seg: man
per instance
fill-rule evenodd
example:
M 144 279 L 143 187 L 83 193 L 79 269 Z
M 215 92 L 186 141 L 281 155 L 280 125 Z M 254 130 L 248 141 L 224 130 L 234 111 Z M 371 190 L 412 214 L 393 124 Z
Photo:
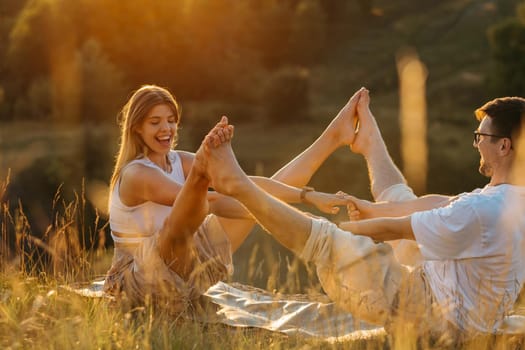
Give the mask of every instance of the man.
M 476 132 L 474 145 L 481 154 L 480 169 L 491 180 L 485 188 L 455 197 L 428 196 L 397 204 L 372 203 L 356 201 L 356 208 L 365 216 L 375 216 L 385 210 L 395 210 L 396 218 L 379 218 L 341 224 L 342 229 L 324 219 L 312 218 L 269 195 L 254 184 L 244 173 L 237 163 L 228 140 L 215 147 L 206 146 L 199 154 L 196 165 L 201 175 L 212 182 L 216 190 L 239 200 L 268 232 L 303 259 L 315 263 L 320 281 L 329 297 L 356 317 L 375 324 L 412 326 L 421 332 L 432 332 L 460 331 L 467 335 L 479 332 L 496 332 L 515 301 L 525 279 L 523 268 L 525 264 L 525 187 L 514 185 L 511 174 L 516 152 L 518 133 L 525 110 L 525 101 L 521 97 L 492 100 L 476 112 L 480 125 Z M 358 110 L 361 126 L 352 149 L 365 155 L 373 176 L 372 191 L 409 192 L 405 187 L 403 178 L 393 164 L 382 142 L 377 142 L 379 132 L 368 109 L 368 94 L 361 95 Z M 366 235 L 378 241 L 401 238 L 414 239 L 419 243 L 425 261 L 422 266 L 411 271 L 396 260 L 389 245 L 375 242 Z
M 367 235 L 377 241 L 405 238 L 417 241 L 425 260 L 421 271 L 431 292 L 429 296 L 439 308 L 440 314 L 456 328 L 466 332 L 497 332 L 506 313 L 510 311 L 524 282 L 523 264 L 525 260 L 525 221 L 523 217 L 525 206 L 525 187 L 515 173 L 519 137 L 525 111 L 525 99 L 517 97 L 494 99 L 476 110 L 475 114 L 480 124 L 474 135 L 474 146 L 480 153 L 480 173 L 490 178 L 489 183 L 482 189 L 452 197 L 448 196 L 431 195 L 402 203 L 380 203 L 374 204 L 364 201 L 354 200 L 360 218 L 395 217 L 344 223 L 339 227 L 357 234 Z M 401 184 L 387 189 L 391 191 L 406 191 Z

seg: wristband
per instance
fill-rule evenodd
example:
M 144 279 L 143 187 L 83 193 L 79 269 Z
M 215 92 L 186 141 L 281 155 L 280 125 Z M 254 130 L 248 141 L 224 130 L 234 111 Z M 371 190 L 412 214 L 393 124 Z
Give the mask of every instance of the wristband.
M 314 187 L 304 186 L 301 191 L 300 196 L 300 201 L 301 203 L 310 204 L 310 202 L 306 200 L 306 193 L 309 192 L 315 191 Z

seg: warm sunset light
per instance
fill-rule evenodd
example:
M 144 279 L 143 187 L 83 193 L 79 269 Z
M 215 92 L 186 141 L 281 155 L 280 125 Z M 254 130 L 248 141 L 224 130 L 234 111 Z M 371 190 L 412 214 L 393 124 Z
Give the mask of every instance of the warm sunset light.
M 525 0 L 439 0 L 0 0 L 0 349 L 129 349 L 162 350 L 185 349 L 462 349 L 525 349 L 525 140 L 510 139 L 525 108 L 525 49 Z
M 426 189 L 427 163 L 427 122 L 426 99 L 426 88 L 427 70 L 424 64 L 419 59 L 416 53 L 412 51 L 407 51 L 399 54 L 397 65 L 400 82 L 400 118 L 401 140 L 401 153 L 403 161 L 403 172 L 407 179 L 408 183 L 412 186 L 416 193 L 425 193 Z

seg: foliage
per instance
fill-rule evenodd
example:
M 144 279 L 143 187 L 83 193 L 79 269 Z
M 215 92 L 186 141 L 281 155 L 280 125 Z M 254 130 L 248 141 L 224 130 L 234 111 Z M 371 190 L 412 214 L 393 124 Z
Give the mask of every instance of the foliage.
M 500 22 L 489 28 L 488 32 L 488 36 L 494 61 L 494 68 L 489 75 L 489 80 L 495 93 L 502 95 L 515 95 L 522 96 L 525 90 L 525 3 L 518 5 L 517 12 L 519 17 L 508 18 Z
M 210 0 L 181 1 L 161 0 L 145 4 L 139 1 L 124 2 L 115 0 L 81 0 L 73 3 L 65 0 L 28 0 L 22 8 L 11 5 L 10 17 L 0 18 L 1 38 L 7 38 L 0 46 L 0 55 L 6 60 L 0 85 L 4 87 L 9 105 L 2 108 L 2 117 L 18 120 L 26 118 L 77 121 L 94 118 L 104 119 L 114 114 L 115 104 L 122 103 L 123 91 L 147 83 L 169 86 L 180 98 L 201 100 L 210 98 L 256 103 L 258 92 L 255 87 L 262 82 L 264 71 L 277 69 L 290 63 L 315 64 L 321 61 L 328 28 L 333 26 L 324 13 L 330 9 L 317 0 L 268 1 L 263 4 L 256 1 Z M 39 85 L 41 81 L 47 81 L 49 86 L 51 113 L 27 114 L 19 105 L 34 103 L 26 94 L 33 85 Z M 347 23 L 351 15 L 338 20 Z M 27 106 L 29 110 L 38 108 Z
M 326 17 L 324 13 L 319 0 L 303 0 L 297 5 L 291 27 L 290 40 L 290 56 L 292 61 L 298 64 L 310 64 L 318 62 L 323 48 L 326 41 Z
M 33 79 L 26 93 L 19 96 L 15 101 L 13 108 L 13 114 L 15 119 L 24 117 L 25 118 L 35 120 L 46 120 L 51 116 L 52 110 L 52 88 L 49 79 L 45 77 L 41 77 Z
M 81 84 L 82 91 L 81 108 L 84 120 L 88 122 L 94 122 L 108 120 L 108 117 L 116 116 L 129 90 L 124 80 L 124 75 L 119 68 L 110 61 L 107 56 L 102 50 L 99 43 L 96 40 L 92 39 L 85 42 L 82 48 L 77 52 L 76 57 L 83 78 Z
M 266 116 L 269 121 L 275 124 L 282 124 L 305 119 L 308 115 L 310 105 L 309 94 L 310 85 L 308 73 L 305 69 L 285 67 L 273 74 L 266 83 L 264 89 L 262 98 Z

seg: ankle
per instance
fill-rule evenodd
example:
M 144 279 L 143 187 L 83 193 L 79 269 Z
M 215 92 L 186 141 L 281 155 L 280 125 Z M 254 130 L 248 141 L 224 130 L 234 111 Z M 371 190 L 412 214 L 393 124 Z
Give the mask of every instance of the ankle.
M 366 159 L 377 158 L 383 158 L 385 154 L 388 154 L 386 146 L 383 142 L 379 143 L 369 142 L 364 145 L 362 145 L 362 146 L 359 153 L 363 155 Z

